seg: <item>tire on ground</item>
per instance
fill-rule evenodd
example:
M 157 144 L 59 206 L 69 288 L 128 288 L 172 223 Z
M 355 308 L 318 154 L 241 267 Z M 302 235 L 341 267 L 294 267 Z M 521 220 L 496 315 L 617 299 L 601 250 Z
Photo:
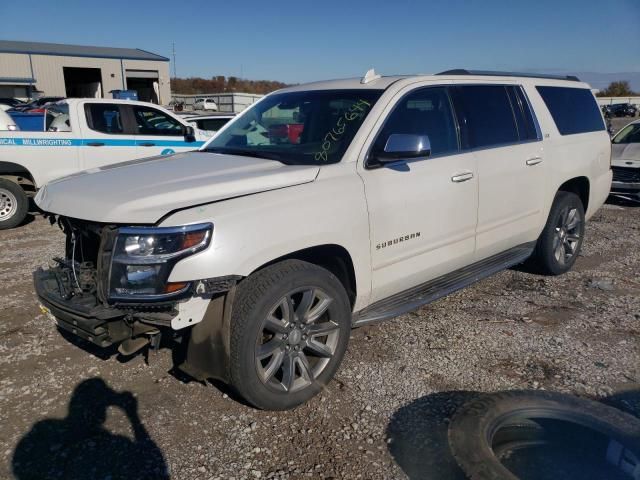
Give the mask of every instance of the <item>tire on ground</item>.
M 331 379 L 337 370 L 346 350 L 351 327 L 351 305 L 344 287 L 335 275 L 323 268 L 307 262 L 296 260 L 286 260 L 267 267 L 252 274 L 238 285 L 231 316 L 230 349 L 229 362 L 230 382 L 236 391 L 248 402 L 257 408 L 269 410 L 287 410 L 305 402 L 320 392 Z M 258 374 L 256 363 L 256 346 L 262 331 L 262 322 L 280 299 L 284 297 L 287 293 L 301 287 L 310 287 L 319 288 L 328 294 L 332 300 L 328 308 L 332 320 L 338 324 L 338 339 L 333 356 L 311 384 L 299 390 L 287 393 L 278 391 L 263 383 Z
M 25 218 L 28 212 L 29 201 L 23 189 L 17 184 L 9 180 L 0 178 L 0 230 L 9 229 L 18 226 Z M 11 213 L 4 214 L 7 210 Z
M 539 446 L 543 437 L 541 429 L 535 422 L 540 419 L 550 419 L 566 422 L 589 429 L 608 438 L 635 455 L 640 454 L 640 420 L 620 410 L 593 400 L 555 392 L 539 391 L 510 391 L 484 395 L 465 404 L 453 415 L 448 432 L 449 444 L 456 461 L 470 479 L 479 480 L 517 480 L 516 476 L 503 465 L 498 457 L 501 451 Z M 597 458 L 604 460 L 606 452 Z M 602 448 L 607 448 L 606 442 Z
M 549 275 L 559 275 L 565 273 L 571 269 L 580 251 L 584 237 L 585 227 L 585 216 L 584 207 L 581 200 L 576 194 L 570 192 L 558 191 L 555 197 L 545 226 L 537 241 L 535 249 L 532 255 L 526 263 L 531 268 L 538 273 Z M 556 258 L 555 249 L 558 234 L 557 227 L 563 213 L 575 209 L 579 218 L 578 239 L 574 254 L 567 260 L 563 263 Z

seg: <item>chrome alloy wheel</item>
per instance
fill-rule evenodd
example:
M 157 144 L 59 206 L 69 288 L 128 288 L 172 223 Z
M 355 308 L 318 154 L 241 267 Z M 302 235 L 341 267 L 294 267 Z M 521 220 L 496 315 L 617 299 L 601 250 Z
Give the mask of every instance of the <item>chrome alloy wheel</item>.
M 555 228 L 555 234 L 553 238 L 553 251 L 555 259 L 559 264 L 564 265 L 568 263 L 576 253 L 580 242 L 581 228 L 582 220 L 578 211 L 576 208 L 566 207 L 561 212 Z
M 18 207 L 17 199 L 13 193 L 6 189 L 0 188 L 0 221 L 8 219 L 14 215 Z
M 332 298 L 319 288 L 304 287 L 290 292 L 278 301 L 263 321 L 259 332 L 255 350 L 255 363 L 260 380 L 266 385 L 281 392 L 294 392 L 311 385 L 326 367 L 336 352 L 340 333 L 338 323 L 332 320 L 330 309 Z

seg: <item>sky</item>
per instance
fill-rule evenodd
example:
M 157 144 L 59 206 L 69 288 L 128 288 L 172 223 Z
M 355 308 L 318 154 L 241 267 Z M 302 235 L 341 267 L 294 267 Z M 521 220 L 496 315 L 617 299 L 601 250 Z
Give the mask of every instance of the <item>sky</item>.
M 365 1 L 357 0 L 233 1 L 157 0 L 153 1 L 31 0 L 27 2 L 0 1 L 0 39 L 139 48 L 170 57 L 175 42 L 177 75 L 209 77 L 219 75 L 275 80 L 292 83 L 363 75 L 372 66 L 381 74 L 433 73 L 452 68 L 522 71 L 571 72 L 640 72 L 640 0 L 501 0 Z

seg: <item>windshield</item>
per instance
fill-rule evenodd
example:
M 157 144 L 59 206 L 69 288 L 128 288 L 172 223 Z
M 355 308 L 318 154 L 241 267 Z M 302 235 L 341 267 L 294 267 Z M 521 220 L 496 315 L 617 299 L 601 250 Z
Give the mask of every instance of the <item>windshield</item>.
M 640 143 L 640 123 L 636 123 L 625 126 L 613 139 L 612 142 L 616 144 Z
M 324 90 L 285 93 L 271 95 L 259 102 L 213 139 L 204 150 L 210 152 L 253 156 L 281 161 L 286 164 L 325 164 L 339 162 L 361 124 L 383 91 L 376 90 Z

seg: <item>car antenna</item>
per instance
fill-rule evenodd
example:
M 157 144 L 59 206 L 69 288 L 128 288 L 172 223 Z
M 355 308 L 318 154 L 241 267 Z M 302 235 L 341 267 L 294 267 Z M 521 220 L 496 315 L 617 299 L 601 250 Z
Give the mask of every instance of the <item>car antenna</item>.
M 366 72 L 366 73 L 361 79 L 360 83 L 362 84 L 366 84 L 378 79 L 381 78 L 381 75 L 375 73 L 375 69 L 371 67 L 371 69 Z

